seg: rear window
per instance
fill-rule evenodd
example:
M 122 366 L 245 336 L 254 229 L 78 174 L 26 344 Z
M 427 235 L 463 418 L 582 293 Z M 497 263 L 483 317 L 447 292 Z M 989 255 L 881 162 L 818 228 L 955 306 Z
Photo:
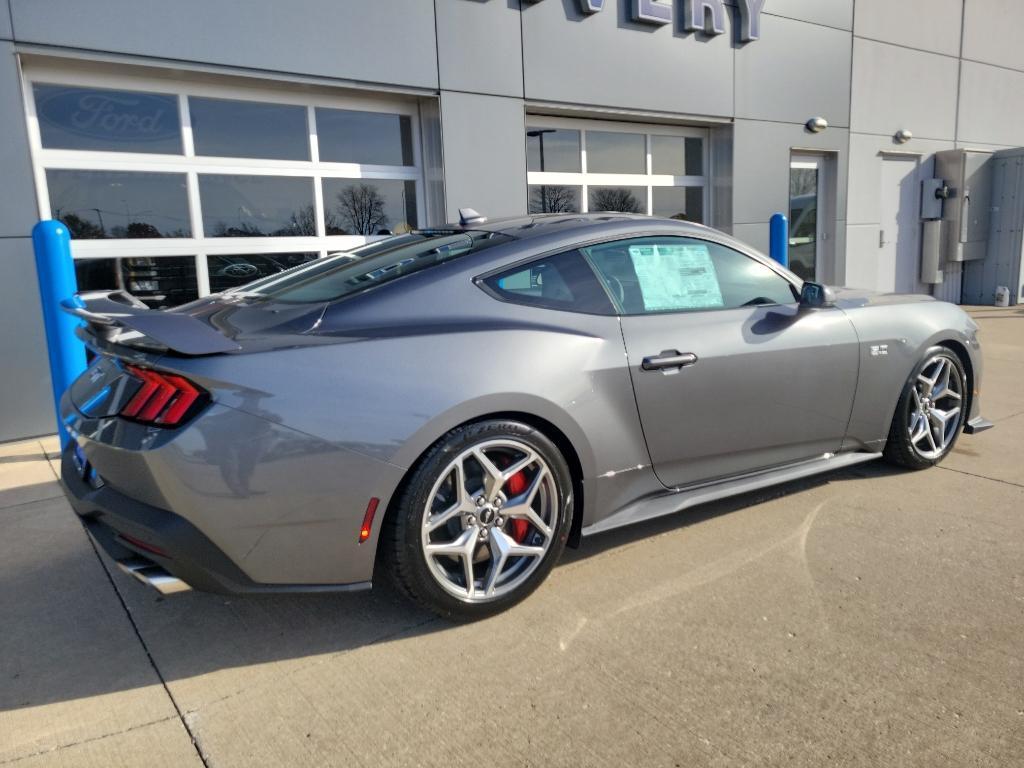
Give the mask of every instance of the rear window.
M 233 293 L 270 298 L 285 303 L 316 303 L 336 300 L 481 250 L 513 240 L 510 236 L 501 233 L 457 230 L 424 230 L 388 238 L 345 253 L 328 257 L 246 285 Z
M 589 314 L 614 314 L 615 310 L 607 294 L 589 265 L 578 251 L 568 251 L 521 265 L 483 280 L 486 286 L 501 299 L 515 303 Z

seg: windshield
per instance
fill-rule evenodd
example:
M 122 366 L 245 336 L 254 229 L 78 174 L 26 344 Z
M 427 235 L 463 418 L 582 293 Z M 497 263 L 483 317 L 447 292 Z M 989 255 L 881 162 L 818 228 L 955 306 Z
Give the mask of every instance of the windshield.
M 495 232 L 451 230 L 423 230 L 392 237 L 363 246 L 350 252 L 333 255 L 248 284 L 228 293 L 263 297 L 290 303 L 311 303 L 331 301 L 374 287 L 471 253 L 512 240 L 510 236 Z

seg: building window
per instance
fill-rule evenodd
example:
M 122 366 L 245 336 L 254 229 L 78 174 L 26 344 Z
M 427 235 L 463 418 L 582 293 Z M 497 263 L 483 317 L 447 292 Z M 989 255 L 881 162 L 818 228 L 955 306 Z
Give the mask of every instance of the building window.
M 596 212 L 602 211 L 646 214 L 704 223 L 707 215 L 707 134 L 705 130 L 670 126 L 625 124 L 543 117 L 529 117 L 526 132 L 528 184 L 528 209 L 530 213 Z
M 41 218 L 57 218 L 68 224 L 81 290 L 120 289 L 135 293 L 152 306 L 170 306 L 273 274 L 300 263 L 416 227 L 424 217 L 416 103 L 410 100 L 339 95 L 326 91 L 300 93 L 278 86 L 236 86 L 228 77 L 216 82 L 182 81 L 138 75 L 126 70 L 85 72 L 39 64 L 25 67 L 28 118 Z

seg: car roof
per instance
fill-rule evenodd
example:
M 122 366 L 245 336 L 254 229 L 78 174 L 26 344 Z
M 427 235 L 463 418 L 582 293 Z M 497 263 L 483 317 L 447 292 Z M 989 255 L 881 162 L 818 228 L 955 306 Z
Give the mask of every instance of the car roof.
M 451 228 L 500 233 L 521 240 L 542 236 L 570 236 L 596 233 L 603 229 L 620 229 L 625 222 L 642 223 L 646 226 L 658 221 L 675 225 L 683 232 L 708 233 L 708 228 L 700 224 L 674 219 L 654 217 L 641 214 L 603 212 L 601 213 L 570 213 L 540 214 L 517 217 L 501 218 L 480 223 L 474 223 L 464 226 L 454 224 Z

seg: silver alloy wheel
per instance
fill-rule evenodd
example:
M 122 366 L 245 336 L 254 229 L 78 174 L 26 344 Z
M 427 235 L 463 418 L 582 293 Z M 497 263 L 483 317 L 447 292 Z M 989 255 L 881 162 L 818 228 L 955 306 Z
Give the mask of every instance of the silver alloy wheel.
M 469 602 L 489 602 L 513 591 L 523 583 L 540 564 L 548 551 L 558 528 L 558 490 L 554 474 L 537 451 L 518 440 L 502 438 L 480 443 L 465 450 L 449 463 L 432 488 L 423 516 L 421 531 L 422 548 L 430 572 L 441 587 L 458 599 Z
M 913 448 L 923 458 L 933 460 L 942 456 L 956 436 L 959 427 L 964 391 L 964 382 L 952 361 L 944 355 L 935 355 L 926 362 L 916 380 L 912 391 L 913 397 L 910 408 L 908 430 Z

